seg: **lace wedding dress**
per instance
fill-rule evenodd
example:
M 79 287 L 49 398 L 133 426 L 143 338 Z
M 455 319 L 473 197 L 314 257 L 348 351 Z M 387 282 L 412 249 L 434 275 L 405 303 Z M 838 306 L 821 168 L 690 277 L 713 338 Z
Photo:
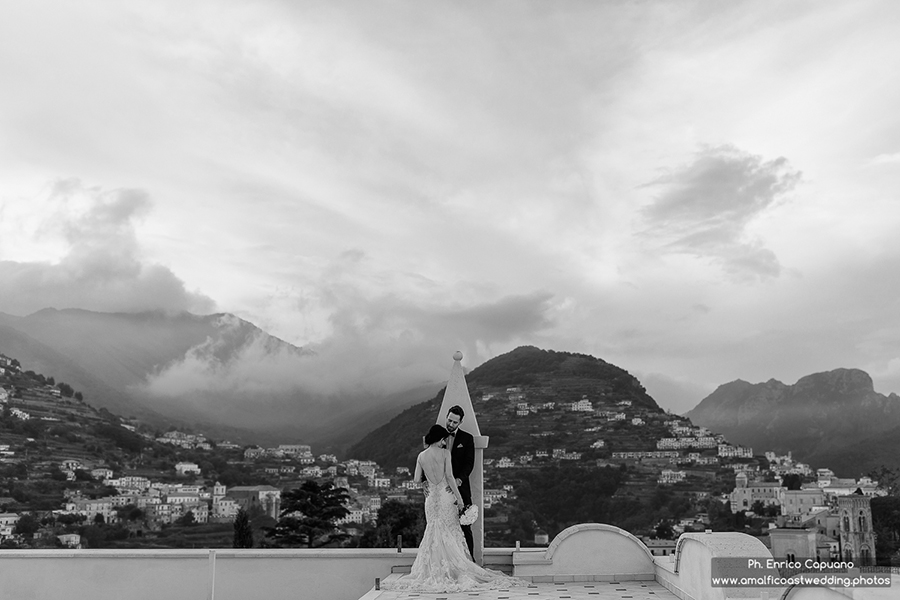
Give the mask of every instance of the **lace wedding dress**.
M 383 589 L 425 592 L 455 592 L 505 588 L 513 586 L 527 585 L 526 581 L 505 575 L 501 572 L 483 568 L 472 561 L 460 524 L 456 495 L 451 487 L 452 475 L 448 451 L 435 447 L 430 447 L 421 453 L 417 461 L 416 480 L 423 471 L 428 481 L 425 502 L 426 528 L 410 573 L 390 582 L 384 582 Z

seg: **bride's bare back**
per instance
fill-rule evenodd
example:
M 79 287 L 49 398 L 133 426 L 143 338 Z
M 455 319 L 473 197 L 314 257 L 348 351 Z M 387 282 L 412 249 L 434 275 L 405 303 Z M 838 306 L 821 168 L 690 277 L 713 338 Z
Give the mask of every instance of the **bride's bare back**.
M 457 505 L 462 506 L 462 498 L 453 475 L 449 451 L 433 444 L 421 452 L 417 457 L 414 481 L 420 482 L 423 472 L 430 486 L 436 488 L 446 486 L 456 499 Z
M 430 485 L 439 485 L 443 482 L 445 478 L 452 479 L 452 467 L 448 475 L 448 468 L 450 464 L 449 457 L 449 453 L 445 450 L 436 446 L 432 446 L 422 451 L 418 456 L 417 465 L 425 475 Z M 417 479 L 421 476 L 420 472 Z

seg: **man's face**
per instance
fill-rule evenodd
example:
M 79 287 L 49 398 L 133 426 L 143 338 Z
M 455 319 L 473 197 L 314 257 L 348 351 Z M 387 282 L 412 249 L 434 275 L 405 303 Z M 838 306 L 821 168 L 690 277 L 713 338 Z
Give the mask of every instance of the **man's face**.
M 460 417 L 455 413 L 450 412 L 447 416 L 446 428 L 450 433 L 454 433 L 458 427 L 461 421 Z

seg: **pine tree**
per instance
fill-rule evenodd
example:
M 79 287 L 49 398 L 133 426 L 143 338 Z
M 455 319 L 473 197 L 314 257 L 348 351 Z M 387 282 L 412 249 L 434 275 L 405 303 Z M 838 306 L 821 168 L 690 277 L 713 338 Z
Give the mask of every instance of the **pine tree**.
M 267 537 L 271 538 L 276 547 L 290 547 L 305 546 L 309 548 L 320 547 L 336 541 L 340 541 L 350 536 L 336 529 L 336 521 L 350 513 L 346 506 L 349 496 L 346 488 L 335 488 L 330 481 L 320 485 L 315 480 L 308 480 L 299 487 L 282 495 L 281 515 L 277 524 L 267 532 Z
M 238 511 L 234 521 L 234 532 L 233 547 L 238 548 L 253 548 L 253 534 L 248 513 L 242 507 Z

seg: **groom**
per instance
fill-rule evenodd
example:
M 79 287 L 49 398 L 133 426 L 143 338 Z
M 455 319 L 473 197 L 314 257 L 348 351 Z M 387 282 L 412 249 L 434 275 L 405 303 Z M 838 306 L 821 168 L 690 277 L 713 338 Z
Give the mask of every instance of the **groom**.
M 474 467 L 475 456 L 474 437 L 469 433 L 458 428 L 464 417 L 464 410 L 457 404 L 448 410 L 446 421 L 446 429 L 450 434 L 448 446 L 451 450 L 451 459 L 452 471 L 464 503 L 460 510 L 472 504 L 471 490 L 469 481 L 469 477 Z M 473 558 L 473 550 L 474 546 L 471 526 L 461 525 L 470 554 Z

